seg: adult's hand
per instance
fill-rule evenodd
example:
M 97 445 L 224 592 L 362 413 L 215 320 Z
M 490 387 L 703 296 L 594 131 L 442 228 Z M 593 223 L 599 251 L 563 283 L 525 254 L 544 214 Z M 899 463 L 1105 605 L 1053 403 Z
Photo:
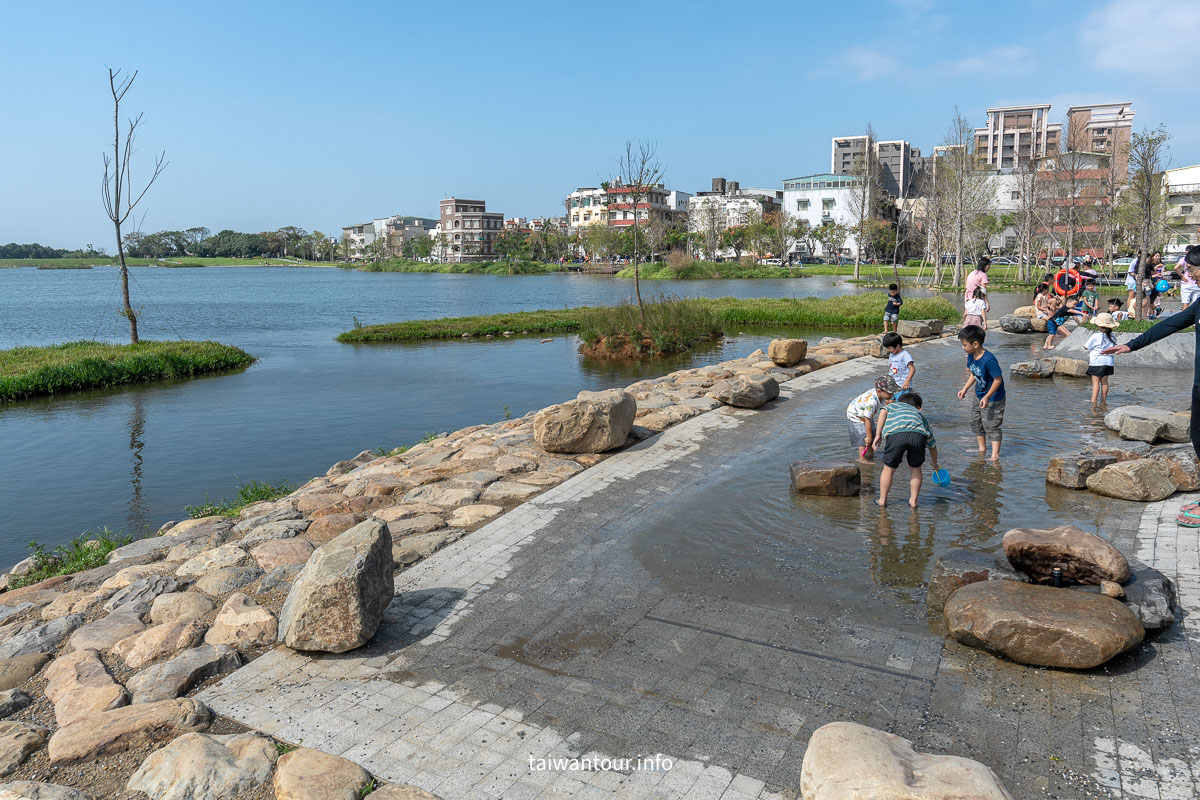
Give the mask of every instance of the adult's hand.
M 1116 345 L 1118 346 L 1107 348 L 1102 350 L 1101 353 L 1105 355 L 1126 354 L 1132 351 L 1127 345 Z

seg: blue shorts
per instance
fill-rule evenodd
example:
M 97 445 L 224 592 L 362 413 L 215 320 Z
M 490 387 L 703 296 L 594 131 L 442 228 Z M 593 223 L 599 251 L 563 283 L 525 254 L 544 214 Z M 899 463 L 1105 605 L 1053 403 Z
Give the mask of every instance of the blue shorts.
M 1067 318 L 1057 317 L 1054 317 L 1047 319 L 1047 330 L 1048 334 L 1053 335 L 1057 333 L 1059 327 L 1067 321 Z

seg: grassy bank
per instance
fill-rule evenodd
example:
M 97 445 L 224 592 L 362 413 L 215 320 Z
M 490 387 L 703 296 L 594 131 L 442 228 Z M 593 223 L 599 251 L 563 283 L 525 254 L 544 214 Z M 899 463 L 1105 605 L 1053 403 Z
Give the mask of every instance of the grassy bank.
M 247 506 L 253 503 L 263 501 L 272 501 L 291 494 L 297 487 L 286 481 L 274 485 L 264 481 L 251 480 L 253 481 L 239 483 L 237 495 L 231 501 L 224 498 L 214 502 L 206 498 L 203 504 L 185 506 L 185 512 L 194 519 L 210 516 L 219 516 L 235 517 Z
M 531 261 L 497 261 L 454 263 L 430 263 L 405 259 L 391 259 L 383 261 L 360 265 L 344 264 L 339 267 L 365 272 L 437 273 L 456 274 L 521 275 L 546 274 L 564 272 L 565 268 L 557 264 L 549 264 Z
M 644 317 L 637 305 L 627 303 L 613 307 L 600 307 L 588 309 L 583 313 L 578 334 L 582 341 L 581 352 L 597 357 L 620 358 L 656 357 L 685 351 L 701 340 L 709 340 L 722 336 L 723 328 L 719 312 L 704 301 L 660 298 L 644 305 Z
M 10 402 L 21 399 L 117 385 L 192 377 L 197 375 L 248 366 L 255 359 L 241 349 L 213 342 L 165 341 L 143 341 L 136 345 L 117 345 L 91 341 L 79 341 L 44 347 L 22 347 L 0 351 L 0 402 Z
M 714 313 L 721 325 L 768 325 L 781 327 L 864 328 L 873 329 L 879 327 L 885 300 L 884 293 L 870 293 L 821 299 L 813 298 L 746 299 L 726 298 L 686 301 Z M 481 316 L 409 321 L 365 326 L 339 334 L 338 341 L 349 343 L 461 338 L 465 333 L 471 336 L 497 335 L 509 330 L 515 333 L 580 333 L 591 308 L 583 308 L 548 310 Z M 935 318 L 953 322 L 960 318 L 952 304 L 941 298 L 906 299 L 904 310 L 905 318 Z
M 38 541 L 30 541 L 32 569 L 28 574 L 10 579 L 9 589 L 18 589 L 56 576 L 73 574 L 104 565 L 110 552 L 130 542 L 132 537 L 115 534 L 105 528 L 96 534 L 85 532 L 65 545 L 59 545 L 52 551 L 46 551 Z
M 174 259 L 137 258 L 127 257 L 126 262 L 129 266 L 190 267 L 216 266 L 317 266 L 330 267 L 339 265 L 333 262 L 314 262 L 268 258 L 189 257 Z M 56 259 L 0 259 L 0 267 L 37 267 L 43 269 L 70 269 L 87 268 L 93 266 L 118 266 L 117 261 L 112 258 L 58 258 Z
M 641 265 L 641 278 L 650 280 L 768 278 L 802 278 L 812 273 L 800 269 L 733 262 L 724 262 L 692 261 L 680 267 L 672 267 L 665 263 L 649 263 Z M 633 267 L 628 267 L 616 273 L 616 277 L 633 279 L 634 275 Z

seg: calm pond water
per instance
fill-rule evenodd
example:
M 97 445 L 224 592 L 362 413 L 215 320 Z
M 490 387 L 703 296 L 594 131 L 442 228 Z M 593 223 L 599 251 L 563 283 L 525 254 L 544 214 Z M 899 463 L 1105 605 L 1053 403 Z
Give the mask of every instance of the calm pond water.
M 143 339 L 211 339 L 243 347 L 260 359 L 245 372 L 164 385 L 98 391 L 0 406 L 0 567 L 22 558 L 29 539 L 55 544 L 102 526 L 136 535 L 182 515 L 184 505 L 233 495 L 240 480 L 304 481 L 363 449 L 417 442 L 424 434 L 499 420 L 573 397 L 578 390 L 623 386 L 642 377 L 744 355 L 768 342 L 772 331 L 730 332 L 724 343 L 654 364 L 612 364 L 580 358 L 572 335 L 541 345 L 539 338 L 345 346 L 332 338 L 358 320 L 364 323 L 614 303 L 630 298 L 632 281 L 584 275 L 514 276 L 366 273 L 330 269 L 259 268 L 133 269 L 131 289 Z M 0 347 L 47 344 L 84 338 L 123 341 L 128 329 L 117 313 L 120 281 L 116 269 L 60 270 L 0 269 Z M 644 292 L 684 296 L 790 297 L 847 294 L 857 289 L 827 276 L 796 280 L 646 282 Z M 1027 302 L 1023 295 L 995 295 L 993 305 L 1000 312 Z M 943 295 L 961 303 L 957 292 Z

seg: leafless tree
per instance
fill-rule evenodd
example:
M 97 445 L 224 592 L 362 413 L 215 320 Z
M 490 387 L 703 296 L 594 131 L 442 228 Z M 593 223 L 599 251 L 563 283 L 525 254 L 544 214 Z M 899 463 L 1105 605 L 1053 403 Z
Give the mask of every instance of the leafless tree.
M 868 123 L 866 128 L 863 156 L 854 163 L 852 173 L 858 180 L 850 193 L 849 210 L 857 243 L 853 273 L 853 279 L 859 280 L 861 261 L 866 243 L 868 221 L 876 216 L 882 190 L 880 168 L 876 148 L 876 139 L 872 126 Z
M 128 273 L 121 227 L 127 221 L 150 187 L 166 167 L 165 151 L 156 156 L 152 173 L 140 191 L 134 189 L 131 166 L 137 129 L 142 119 L 142 113 L 128 119 L 124 138 L 121 131 L 120 105 L 138 75 L 137 71 L 123 78 L 120 71 L 109 68 L 108 72 L 111 91 L 114 103 L 114 147 L 112 156 L 105 154 L 103 158 L 104 170 L 102 189 L 103 205 L 108 216 L 114 225 L 122 288 L 123 314 L 129 322 L 131 343 L 136 344 L 139 340 L 136 314 L 130 304 Z
M 1030 278 L 1029 266 L 1036 262 L 1036 252 L 1035 235 L 1040 225 L 1042 185 L 1039 175 L 1038 162 L 1033 159 L 1022 159 L 1014 173 L 1018 196 L 1018 203 L 1015 219 L 1018 230 L 1018 280 L 1024 282 Z
M 938 210 L 945 215 L 947 241 L 953 242 L 955 256 L 953 278 L 953 287 L 962 287 L 963 275 L 964 251 L 978 232 L 976 228 L 981 217 L 993 212 L 994 194 L 985 175 L 978 168 L 975 151 L 974 129 L 956 106 L 944 139 L 943 154 L 937 164 L 938 172 L 935 191 L 943 193 Z
M 627 140 L 624 153 L 617 160 L 617 179 L 612 187 L 627 199 L 633 215 L 632 236 L 632 253 L 635 295 L 644 323 L 645 311 L 640 291 L 639 236 L 640 220 L 639 207 L 650 199 L 652 193 L 661 183 L 665 172 L 657 158 L 656 146 L 647 141 L 641 141 L 636 147 Z
M 1132 204 L 1138 209 L 1143 263 L 1139 265 L 1139 274 L 1136 287 L 1135 312 L 1137 320 L 1142 318 L 1143 283 L 1141 279 L 1146 261 L 1154 251 L 1156 221 L 1162 217 L 1165 204 L 1164 181 L 1169 159 L 1168 142 L 1171 136 L 1161 124 L 1157 129 L 1132 134 L 1129 155 L 1130 182 L 1128 189 Z
M 695 216 L 695 221 L 702 243 L 704 252 L 710 260 L 715 260 L 720 246 L 721 235 L 725 225 L 723 208 L 715 201 L 705 203 Z

